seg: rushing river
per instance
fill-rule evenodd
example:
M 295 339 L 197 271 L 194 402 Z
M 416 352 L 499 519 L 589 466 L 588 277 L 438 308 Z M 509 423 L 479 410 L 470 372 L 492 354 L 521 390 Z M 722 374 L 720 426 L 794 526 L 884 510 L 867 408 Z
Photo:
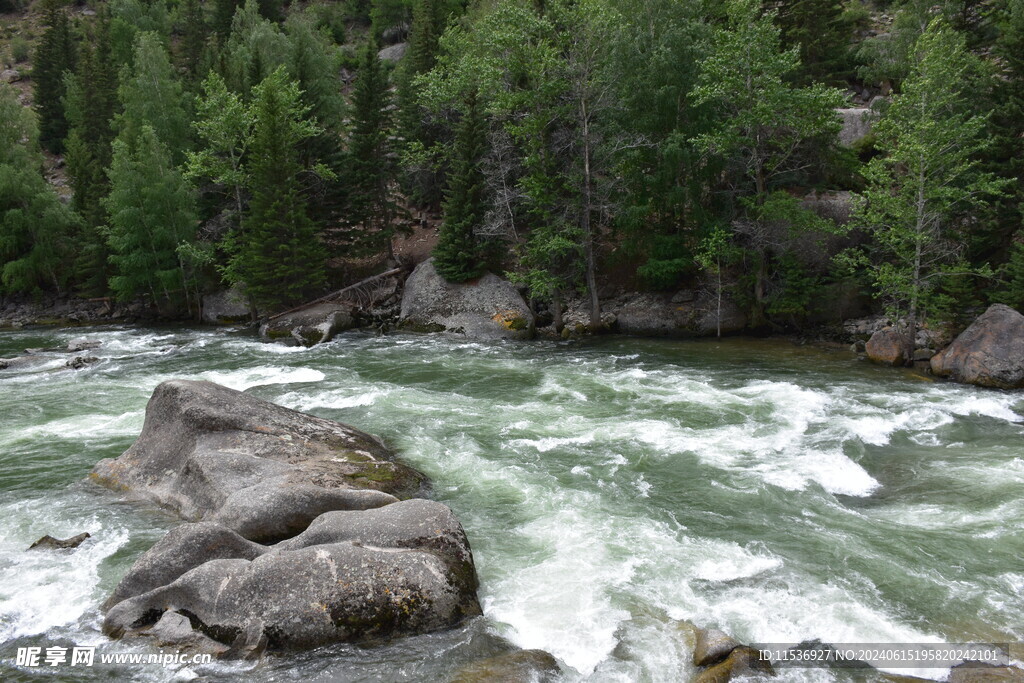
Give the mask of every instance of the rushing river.
M 494 652 L 499 638 L 556 655 L 567 681 L 682 681 L 694 674 L 682 620 L 722 629 L 747 642 L 1024 641 L 1024 447 L 1024 395 L 932 382 L 911 373 L 873 367 L 849 355 L 774 341 L 679 341 L 608 338 L 580 342 L 472 343 L 435 336 L 349 334 L 311 350 L 263 344 L 234 331 L 104 329 L 0 332 L 0 358 L 30 347 L 62 346 L 76 336 L 102 340 L 98 362 L 80 371 L 66 370 L 61 355 L 23 372 L 0 371 L 0 680 L 255 680 L 259 681 L 442 680 L 461 664 Z M 121 666 L 15 668 L 13 660 L 19 646 L 96 645 L 99 653 L 148 652 L 140 642 L 110 642 L 100 632 L 100 605 L 137 556 L 177 523 L 171 516 L 84 481 L 95 461 L 120 454 L 141 430 L 146 402 L 157 383 L 170 378 L 207 379 L 381 435 L 405 460 L 434 479 L 434 496 L 454 509 L 470 536 L 480 577 L 484 617 L 452 632 L 405 639 L 380 647 L 339 646 L 251 663 L 217 663 L 199 667 Z M 44 533 L 62 538 L 85 531 L 93 535 L 77 551 L 25 551 Z M 787 670 L 785 680 L 864 680 L 819 670 Z

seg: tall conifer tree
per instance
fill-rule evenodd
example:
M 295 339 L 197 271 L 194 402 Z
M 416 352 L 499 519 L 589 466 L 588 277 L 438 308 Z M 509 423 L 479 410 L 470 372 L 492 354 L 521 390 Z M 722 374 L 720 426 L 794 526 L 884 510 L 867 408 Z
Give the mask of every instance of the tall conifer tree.
M 47 0 L 44 6 L 46 28 L 36 50 L 33 67 L 34 95 L 35 106 L 39 119 L 39 140 L 43 147 L 54 153 L 61 153 L 68 128 L 64 110 L 63 98 L 65 93 L 65 73 L 74 69 L 76 51 L 66 10 L 60 0 Z

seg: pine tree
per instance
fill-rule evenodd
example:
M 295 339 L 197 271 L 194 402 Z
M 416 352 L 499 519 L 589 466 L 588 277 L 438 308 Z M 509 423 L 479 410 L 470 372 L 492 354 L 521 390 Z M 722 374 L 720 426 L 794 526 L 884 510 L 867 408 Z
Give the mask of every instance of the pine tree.
M 962 277 L 968 269 L 959 256 L 962 237 L 957 235 L 958 219 L 983 207 L 986 199 L 998 195 L 1005 184 L 979 168 L 979 156 L 988 146 L 985 117 L 972 113 L 967 90 L 971 71 L 979 68 L 977 59 L 966 50 L 964 39 L 940 19 L 934 19 L 914 46 L 911 69 L 900 94 L 895 96 L 885 117 L 876 125 L 877 144 L 883 155 L 871 160 L 864 173 L 869 183 L 856 221 L 871 230 L 880 251 L 878 262 L 872 264 L 871 276 L 891 318 L 902 321 L 906 358 L 910 359 L 919 324 L 934 305 L 933 299 L 947 277 Z
M 387 79 L 372 42 L 367 42 L 362 51 L 359 70 L 352 98 L 352 126 L 349 144 L 349 156 L 347 182 L 349 193 L 349 221 L 362 227 L 361 241 L 372 247 L 386 246 L 390 254 L 396 208 L 391 187 L 394 177 L 394 166 L 389 141 L 391 123 L 388 109 L 390 102 Z
M 130 140 L 121 135 L 113 144 L 113 160 L 109 171 L 111 190 L 104 202 L 109 214 L 108 241 L 112 254 L 110 259 L 116 271 L 109 284 L 119 298 L 128 299 L 146 293 L 156 303 L 177 311 L 184 304 L 190 311 L 192 304 L 189 294 L 194 288 L 189 285 L 181 249 L 195 240 L 197 224 L 194 194 L 171 161 L 171 154 L 150 124 L 144 124 Z
M 301 92 L 282 66 L 254 89 L 252 109 L 253 130 L 249 150 L 250 160 L 248 168 L 251 196 L 243 229 L 234 232 L 229 239 L 231 258 L 225 273 L 229 281 L 241 283 L 260 310 L 272 310 L 301 300 L 316 292 L 325 282 L 325 252 L 319 241 L 317 226 L 309 217 L 300 177 L 304 170 L 296 148 L 306 140 L 318 134 L 320 130 L 308 119 L 308 107 L 301 104 Z
M 203 6 L 199 0 L 184 0 L 181 10 L 181 34 L 179 58 L 189 80 L 193 82 L 203 75 L 200 71 L 202 66 L 204 53 L 210 34 L 210 29 Z
M 487 209 L 486 198 L 486 179 L 479 166 L 486 151 L 486 127 L 476 96 L 471 96 L 458 128 L 453 153 L 454 161 L 448 180 L 449 184 L 444 208 L 445 214 L 438 243 L 434 250 L 435 268 L 446 279 L 452 282 L 460 282 L 480 276 L 483 271 L 483 258 L 481 246 L 475 233 L 483 223 Z
M 61 290 L 67 280 L 68 238 L 78 229 L 75 217 L 59 199 L 42 175 L 42 159 L 38 145 L 38 133 L 33 114 L 21 105 L 13 88 L 3 83 L 0 87 L 0 292 L 37 292 L 43 289 Z
M 43 147 L 52 152 L 59 153 L 63 150 L 63 144 L 68 128 L 62 100 L 65 94 L 64 74 L 74 69 L 75 61 L 75 43 L 73 39 L 67 14 L 60 0 L 46 0 L 44 21 L 47 26 L 36 49 L 33 65 L 34 96 L 35 108 L 39 118 L 39 140 Z
M 109 29 L 109 14 L 103 9 L 81 43 L 76 73 L 67 75 L 65 105 L 70 129 L 66 142 L 65 160 L 73 194 L 72 207 L 83 219 L 83 231 L 76 239 L 77 246 L 74 268 L 74 278 L 81 293 L 91 296 L 100 296 L 107 291 L 109 275 L 109 255 L 105 238 L 98 229 L 106 223 L 106 211 L 101 201 L 109 193 L 109 179 L 106 173 L 112 158 L 111 144 L 114 137 L 112 122 L 118 106 L 116 70 L 113 65 Z
M 784 48 L 798 46 L 800 58 L 799 81 L 804 84 L 819 82 L 831 85 L 844 85 L 852 64 L 850 51 L 851 27 L 844 19 L 844 5 L 840 0 L 783 0 L 772 4 L 777 7 L 776 21 L 780 29 Z

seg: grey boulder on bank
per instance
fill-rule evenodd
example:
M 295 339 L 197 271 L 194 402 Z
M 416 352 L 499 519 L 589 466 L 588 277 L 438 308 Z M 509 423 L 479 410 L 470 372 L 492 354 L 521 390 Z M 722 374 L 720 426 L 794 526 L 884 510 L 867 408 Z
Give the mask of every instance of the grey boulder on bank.
M 180 638 L 182 648 L 211 640 L 224 646 L 222 656 L 252 656 L 265 648 L 302 648 L 343 641 L 364 641 L 447 628 L 481 612 L 476 596 L 477 580 L 468 540 L 453 513 L 443 504 L 421 499 L 398 500 L 425 491 L 425 476 L 397 462 L 378 439 L 348 426 L 293 411 L 209 382 L 176 380 L 159 385 L 149 403 L 142 435 L 120 458 L 101 461 L 91 475 L 94 480 L 172 510 L 191 522 L 177 527 L 138 559 L 103 607 L 108 610 L 103 629 L 112 636 L 148 635 L 164 644 L 173 632 L 181 634 L 182 626 L 153 628 L 168 611 L 186 616 L 194 629 Z
M 993 304 L 946 348 L 931 359 L 931 370 L 933 374 L 959 382 L 994 388 L 1013 389 L 1024 387 L 1024 315 L 1003 304 Z
M 472 339 L 530 339 L 535 334 L 535 321 L 533 313 L 513 284 L 490 273 L 467 283 L 449 283 L 436 271 L 432 257 L 418 265 L 406 281 L 401 306 L 399 327 L 412 331 L 457 333 Z

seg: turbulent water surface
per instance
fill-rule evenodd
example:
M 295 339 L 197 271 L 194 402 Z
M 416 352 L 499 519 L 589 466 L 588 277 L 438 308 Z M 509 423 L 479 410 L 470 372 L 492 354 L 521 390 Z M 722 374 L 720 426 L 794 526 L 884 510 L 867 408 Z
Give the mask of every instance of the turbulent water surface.
M 0 332 L 0 358 L 30 347 L 58 346 L 84 334 L 103 342 L 97 363 L 79 371 L 65 370 L 63 355 L 22 372 L 0 372 L 0 680 L 185 680 L 201 675 L 213 680 L 442 680 L 461 664 L 493 652 L 501 639 L 554 654 L 569 681 L 678 681 L 692 675 L 683 620 L 721 628 L 748 642 L 1024 641 L 1024 570 L 1021 563 L 1024 516 L 1023 396 L 927 381 L 912 374 L 872 367 L 850 356 L 770 341 L 685 342 L 613 338 L 574 343 L 470 343 L 441 337 L 348 335 L 311 350 L 263 344 L 231 331 L 109 329 Z M 83 481 L 97 459 L 119 455 L 141 430 L 146 401 L 159 381 L 181 377 L 207 379 L 381 435 L 406 461 L 433 477 L 435 497 L 453 507 L 469 534 L 480 575 L 485 616 L 452 632 L 406 639 L 378 647 L 339 646 L 251 663 L 164 668 L 159 666 L 16 668 L 13 661 L 18 646 L 97 645 L 100 653 L 147 651 L 142 643 L 110 642 L 99 632 L 99 606 L 136 557 L 177 522 L 170 516 Z M 76 551 L 25 552 L 44 533 L 62 538 L 85 531 L 94 535 Z M 833 672 L 787 671 L 789 680 L 855 680 Z

